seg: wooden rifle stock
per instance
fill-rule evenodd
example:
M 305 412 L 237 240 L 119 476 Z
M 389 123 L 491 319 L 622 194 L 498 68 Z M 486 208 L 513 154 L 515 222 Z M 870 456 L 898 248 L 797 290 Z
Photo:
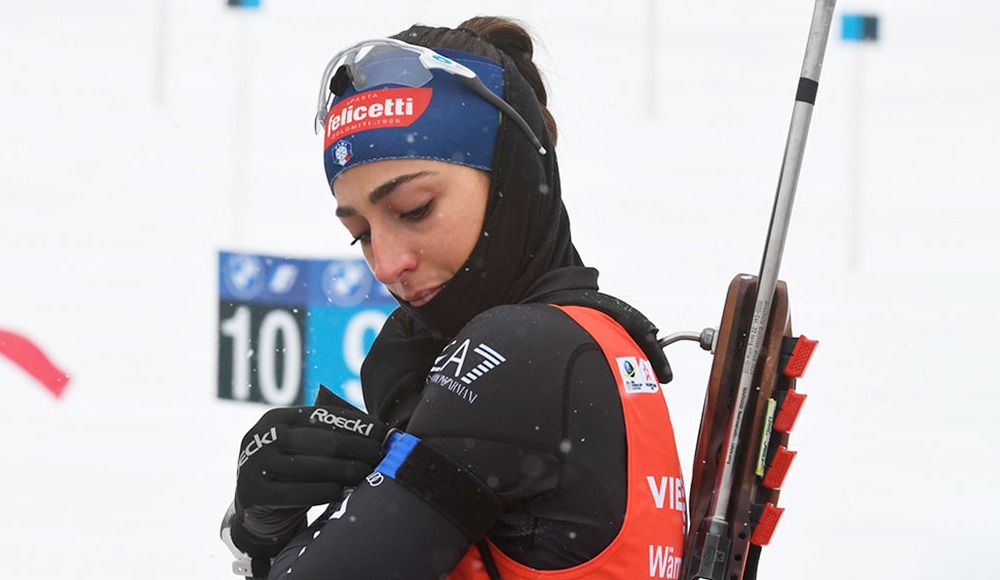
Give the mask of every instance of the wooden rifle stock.
M 690 526 L 684 549 L 685 558 L 680 578 L 711 577 L 698 575 L 706 569 L 698 559 L 702 551 L 696 543 L 705 536 L 698 533 L 710 524 L 710 509 L 728 425 L 732 415 L 753 313 L 757 282 L 756 276 L 742 274 L 735 277 L 729 287 L 718 335 L 715 354 L 705 400 L 695 455 L 689 494 Z M 760 450 L 764 437 L 770 437 L 768 447 L 773 450 L 788 444 L 788 434 L 771 430 L 767 416 L 770 399 L 793 388 L 795 380 L 781 372 L 783 342 L 792 332 L 786 284 L 778 281 L 753 386 L 753 395 L 748 405 L 740 439 L 749 450 Z M 753 506 L 776 505 L 780 491 L 762 486 L 762 477 L 757 474 L 757 453 L 741 453 L 737 462 L 728 512 L 727 533 L 729 545 L 727 562 L 711 563 L 711 568 L 723 579 L 739 578 L 749 580 L 755 577 L 759 547 L 751 543 L 760 513 Z

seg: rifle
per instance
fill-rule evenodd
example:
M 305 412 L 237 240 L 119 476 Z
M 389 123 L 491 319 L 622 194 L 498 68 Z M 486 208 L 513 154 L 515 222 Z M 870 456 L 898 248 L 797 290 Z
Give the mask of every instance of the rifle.
M 759 276 L 738 274 L 730 284 L 719 329 L 708 328 L 700 333 L 676 333 L 659 340 L 662 347 L 680 340 L 694 340 L 715 353 L 696 447 L 689 496 L 690 523 L 685 540 L 681 579 L 754 580 L 761 547 L 768 544 L 783 510 L 777 506 L 779 491 L 795 453 L 787 449 L 789 434 L 805 396 L 795 391 L 795 380 L 802 375 L 816 342 L 792 334 L 787 288 L 778 273 L 835 4 L 835 0 L 816 0 Z

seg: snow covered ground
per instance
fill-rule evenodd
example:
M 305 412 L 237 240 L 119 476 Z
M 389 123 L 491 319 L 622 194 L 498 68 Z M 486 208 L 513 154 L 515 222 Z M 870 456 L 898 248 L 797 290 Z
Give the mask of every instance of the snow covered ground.
M 415 21 L 452 26 L 474 14 L 505 14 L 526 20 L 537 34 L 561 136 L 558 151 L 577 244 L 586 261 L 602 269 L 605 290 L 632 301 L 668 332 L 717 325 L 727 283 L 738 272 L 757 273 L 811 11 L 812 2 L 659 2 L 651 19 L 648 2 L 396 1 L 344 3 L 266 0 L 258 13 L 238 14 L 219 0 L 5 1 L 0 19 L 0 326 L 35 339 L 73 379 L 58 401 L 18 368 L 0 359 L 0 550 L 5 578 L 226 578 L 231 557 L 217 538 L 217 524 L 232 495 L 238 442 L 263 407 L 216 400 L 217 250 L 226 249 L 305 257 L 354 257 L 332 213 L 311 124 L 318 76 L 331 53 L 348 42 L 398 31 Z M 1000 5 L 969 0 L 842 2 L 829 48 L 782 270 L 790 289 L 795 329 L 822 342 L 799 389 L 810 394 L 790 445 L 800 451 L 781 498 L 787 513 L 762 561 L 760 578 L 927 578 L 981 576 L 999 504 L 991 484 L 998 471 L 1000 384 L 996 375 L 1000 165 L 997 161 Z M 691 457 L 710 359 L 691 344 L 668 349 L 677 376 L 667 392 L 683 457 Z M 883 37 L 877 46 L 846 45 L 838 38 L 840 12 L 877 12 Z M 860 205 L 852 204 L 851 158 L 860 146 Z M 859 140 L 853 138 L 854 115 L 862 120 Z

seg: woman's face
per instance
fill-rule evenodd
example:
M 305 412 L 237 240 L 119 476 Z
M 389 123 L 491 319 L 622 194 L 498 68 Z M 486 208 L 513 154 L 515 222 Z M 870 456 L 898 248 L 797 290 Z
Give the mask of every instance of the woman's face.
M 334 191 L 337 201 L 336 215 L 362 248 L 366 261 L 377 279 L 384 284 L 398 297 L 416 307 L 426 304 L 464 265 L 477 242 L 482 229 L 489 188 L 488 172 L 457 164 L 423 159 L 400 159 L 366 163 L 344 171 L 334 182 Z

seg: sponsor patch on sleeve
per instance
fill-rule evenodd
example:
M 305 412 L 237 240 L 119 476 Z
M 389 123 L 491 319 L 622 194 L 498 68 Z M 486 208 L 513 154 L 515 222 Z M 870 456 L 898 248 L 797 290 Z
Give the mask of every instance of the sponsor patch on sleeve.
M 636 357 L 618 357 L 616 359 L 618 370 L 623 382 L 624 388 L 627 393 L 655 393 L 659 391 L 659 384 L 653 371 L 651 364 L 647 359 Z

